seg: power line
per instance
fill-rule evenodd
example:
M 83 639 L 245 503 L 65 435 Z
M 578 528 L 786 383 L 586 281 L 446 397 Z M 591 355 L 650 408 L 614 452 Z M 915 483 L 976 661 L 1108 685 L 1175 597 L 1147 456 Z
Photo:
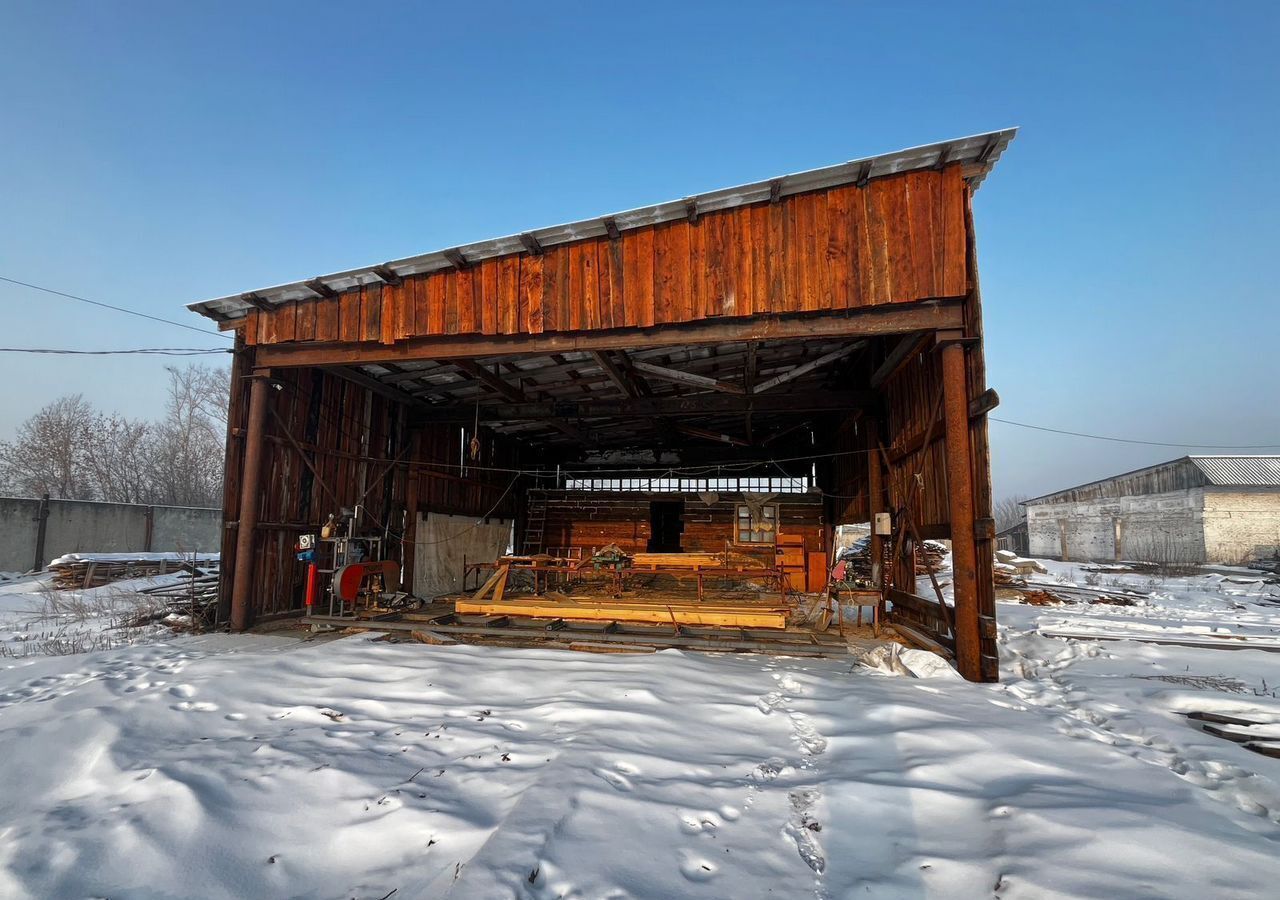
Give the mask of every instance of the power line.
M 98 301 L 0 275 L 0 280 L 5 282 L 84 303 L 161 323 L 168 324 L 206 335 L 215 335 L 228 339 L 232 339 L 231 335 L 218 332 L 214 332 L 188 324 L 156 316 L 127 308 Z
M 186 348 L 144 348 L 105 350 L 93 350 L 50 348 L 22 348 L 0 347 L 0 353 L 19 353 L 69 355 L 93 355 L 97 356 L 114 355 L 153 355 L 176 356 L 192 356 L 212 354 L 226 354 L 233 351 L 229 348 L 224 349 Z
M 1280 448 L 1280 444 L 1264 445 L 1228 445 L 1166 442 L 1103 436 L 1023 423 L 989 416 L 991 421 L 1039 431 L 1103 441 L 1121 443 L 1191 449 L 1256 450 Z

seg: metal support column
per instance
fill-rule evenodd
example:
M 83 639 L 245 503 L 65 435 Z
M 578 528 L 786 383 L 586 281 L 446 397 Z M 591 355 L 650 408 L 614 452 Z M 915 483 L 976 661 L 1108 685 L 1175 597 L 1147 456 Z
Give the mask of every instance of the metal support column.
M 269 384 L 266 371 L 258 371 L 252 376 L 240 500 L 235 561 L 231 598 L 231 631 L 242 631 L 249 625 L 249 601 L 254 571 L 254 542 L 259 510 L 265 423 L 267 411 Z

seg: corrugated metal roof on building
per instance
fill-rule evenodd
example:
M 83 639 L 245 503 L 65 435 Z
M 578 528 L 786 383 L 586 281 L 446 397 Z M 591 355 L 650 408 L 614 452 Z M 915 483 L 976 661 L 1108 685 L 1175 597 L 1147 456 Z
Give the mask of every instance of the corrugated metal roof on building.
M 1280 455 L 1258 456 L 1187 456 L 1050 493 L 1023 502 L 1023 506 L 1106 497 L 1142 495 L 1201 486 L 1254 488 L 1259 487 L 1280 487 Z
M 1260 456 L 1189 456 L 1189 460 L 1204 474 L 1209 483 L 1215 486 L 1259 487 L 1280 487 L 1280 455 Z
M 460 255 L 469 262 L 525 251 L 531 243 L 550 246 L 609 234 L 614 227 L 621 232 L 688 216 L 691 203 L 701 214 L 849 183 L 863 184 L 869 179 L 957 163 L 965 165 L 968 182 L 976 190 L 1016 135 L 1016 127 L 1000 130 L 887 153 L 612 214 L 465 245 L 291 283 L 189 304 L 188 309 L 221 321 L 243 318 L 254 305 L 246 297 L 274 306 L 294 300 L 325 296 L 325 290 L 342 292 L 367 283 L 385 282 L 387 272 L 396 278 L 454 267 L 452 256 Z

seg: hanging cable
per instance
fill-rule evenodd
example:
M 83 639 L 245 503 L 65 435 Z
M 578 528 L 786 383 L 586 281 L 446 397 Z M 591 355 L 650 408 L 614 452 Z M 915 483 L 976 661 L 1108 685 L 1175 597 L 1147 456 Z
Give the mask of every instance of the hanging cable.
M 65 355 L 89 355 L 94 356 L 129 355 L 195 356 L 213 354 L 227 354 L 233 351 L 229 348 L 142 348 L 107 350 L 66 349 L 58 348 L 28 348 L 0 347 L 0 353 L 19 353 Z
M 222 337 L 228 339 L 233 339 L 231 335 L 218 332 L 214 332 L 188 324 L 99 301 L 0 275 L 0 281 L 73 300 L 80 302 L 157 322 L 171 325 L 207 335 Z

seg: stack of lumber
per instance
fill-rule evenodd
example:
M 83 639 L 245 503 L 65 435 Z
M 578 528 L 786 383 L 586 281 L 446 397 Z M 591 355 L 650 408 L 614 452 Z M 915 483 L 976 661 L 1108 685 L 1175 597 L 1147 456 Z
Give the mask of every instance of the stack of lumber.
M 190 571 L 193 563 L 200 569 L 217 574 L 220 554 L 140 553 L 73 553 L 64 555 L 50 562 L 48 569 L 53 575 L 53 585 L 59 589 L 79 589 L 97 587 L 121 580 L 159 575 L 179 571 Z
M 849 580 L 871 579 L 870 537 L 863 537 L 840 553 L 840 558 L 848 563 Z M 949 552 L 945 545 L 937 541 L 927 540 L 917 547 L 916 560 L 916 575 L 925 575 L 932 569 L 935 573 L 941 569 Z
M 190 616 L 193 630 L 213 623 L 216 617 L 220 576 L 216 565 L 211 569 L 202 566 L 194 569 L 189 566 L 173 582 L 142 589 L 138 592 L 158 601 L 156 605 L 147 615 L 151 621 L 160 621 L 172 615 Z
M 611 600 L 588 597 L 571 597 L 549 591 L 547 595 L 505 599 L 459 599 L 454 607 L 458 614 L 519 617 L 677 625 L 721 626 L 744 628 L 786 628 L 786 608 L 776 602 L 734 603 L 718 603 L 666 598 Z
M 679 569 L 692 570 L 724 567 L 725 559 L 721 554 L 705 552 L 665 553 L 646 553 L 636 553 L 633 558 L 633 567 L 638 568 L 663 569 Z

